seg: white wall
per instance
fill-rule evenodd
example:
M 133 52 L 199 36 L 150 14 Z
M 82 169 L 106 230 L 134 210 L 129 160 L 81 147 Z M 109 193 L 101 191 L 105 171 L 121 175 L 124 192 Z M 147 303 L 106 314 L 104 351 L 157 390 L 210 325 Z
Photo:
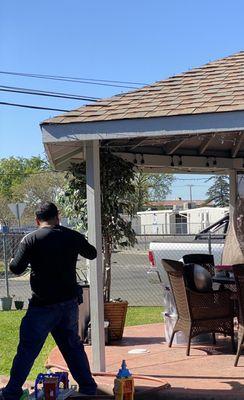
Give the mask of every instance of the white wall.
M 222 217 L 229 210 L 227 207 L 223 208 L 217 207 L 203 207 L 199 208 L 179 211 L 169 210 L 149 211 L 137 212 L 138 219 L 138 223 L 140 219 L 140 234 L 168 234 L 183 233 L 186 228 L 184 222 L 176 224 L 176 214 L 186 217 L 187 229 L 187 234 L 194 234 L 204 229 Z M 135 230 L 139 233 L 139 228 Z
M 150 211 L 138 212 L 137 215 L 139 215 L 141 219 L 141 233 L 144 234 L 164 234 L 171 233 L 170 230 L 170 216 L 174 214 L 172 210 L 160 210 L 158 211 Z
M 200 207 L 202 208 L 198 208 L 189 210 L 185 210 L 184 212 L 187 216 L 188 233 L 190 233 L 194 234 L 206 228 L 213 223 L 224 216 L 229 210 L 229 208 L 227 207 Z

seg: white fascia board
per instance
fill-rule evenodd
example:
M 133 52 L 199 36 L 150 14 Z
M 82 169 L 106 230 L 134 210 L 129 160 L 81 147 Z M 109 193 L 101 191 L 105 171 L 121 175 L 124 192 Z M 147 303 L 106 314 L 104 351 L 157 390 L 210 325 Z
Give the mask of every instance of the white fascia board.
M 235 112 L 212 113 L 152 118 L 119 120 L 111 121 L 105 121 L 61 124 L 42 124 L 41 126 L 44 143 L 57 142 L 97 140 L 113 139 L 120 138 L 145 137 L 174 135 L 215 133 L 213 132 L 244 131 L 244 111 L 233 111 Z

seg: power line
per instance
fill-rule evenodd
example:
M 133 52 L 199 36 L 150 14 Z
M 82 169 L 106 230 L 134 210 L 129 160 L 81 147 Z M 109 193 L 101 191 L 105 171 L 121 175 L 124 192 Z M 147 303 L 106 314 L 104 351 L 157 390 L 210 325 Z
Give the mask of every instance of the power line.
M 62 174 L 65 172 L 53 169 L 48 169 L 46 170 L 36 171 L 29 173 L 23 172 L 19 173 L 19 176 L 28 177 L 29 177 L 32 175 L 46 174 L 51 173 L 55 173 Z M 189 186 L 199 187 L 203 187 L 207 188 L 207 186 L 205 185 L 174 185 L 173 183 L 172 188 L 172 189 L 181 188 L 185 188 Z M 16 175 L 16 173 L 10 172 L 0 172 L 0 176 L 9 176 Z M 160 187 L 160 185 L 154 185 L 154 187 Z
M 19 76 L 33 78 L 42 79 L 53 80 L 70 82 L 74 82 L 84 84 L 88 84 L 106 86 L 117 87 L 129 89 L 135 89 L 135 86 L 125 86 L 125 84 L 132 85 L 137 85 L 142 86 L 147 85 L 146 83 L 134 82 L 113 81 L 109 80 L 92 79 L 92 78 L 87 79 L 85 78 L 70 77 L 66 76 L 52 75 L 39 74 L 27 73 L 20 72 L 4 71 L 0 71 L 0 74 L 10 75 L 15 76 Z
M 59 98 L 69 99 L 87 101 L 97 101 L 98 99 L 99 98 L 93 97 L 76 95 L 63 93 L 61 92 L 57 92 L 45 91 L 33 89 L 19 87 L 5 86 L 0 86 L 0 91 L 11 92 L 24 94 L 33 95 L 43 96 Z
M 0 105 L 2 105 L 18 107 L 32 109 L 46 110 L 53 111 L 57 111 L 66 112 L 71 111 L 66 109 L 61 109 L 45 107 L 29 105 L 21 104 L 17 103 L 1 102 L 0 101 Z
M 4 71 L 0 71 L 1 74 L 6 74 L 17 75 L 35 77 L 47 77 L 65 79 L 71 79 L 85 81 L 92 81 L 97 82 L 112 83 L 129 84 L 138 85 L 147 85 L 146 83 L 138 82 L 125 81 L 109 80 L 100 79 L 86 78 L 65 76 L 53 75 L 38 74 L 28 73 L 16 72 Z
M 173 178 L 176 180 L 185 181 L 195 181 L 204 180 L 204 181 L 209 178 L 181 178 L 175 177 L 177 178 Z M 207 175 L 209 175 L 208 173 Z
M 179 188 L 180 187 L 185 188 L 189 186 L 190 185 L 173 185 L 172 188 L 174 189 L 175 188 Z M 199 184 L 201 185 L 192 185 L 195 187 L 207 187 L 207 185 L 203 185 Z

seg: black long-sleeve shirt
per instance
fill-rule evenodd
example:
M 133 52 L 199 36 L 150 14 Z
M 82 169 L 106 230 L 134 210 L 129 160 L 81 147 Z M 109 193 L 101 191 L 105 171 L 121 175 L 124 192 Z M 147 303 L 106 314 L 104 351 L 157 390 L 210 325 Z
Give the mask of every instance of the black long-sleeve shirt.
M 43 227 L 36 230 L 25 236 L 22 240 L 15 256 L 10 265 L 10 270 L 15 274 L 20 274 L 24 272 L 29 265 L 31 268 L 30 281 L 32 292 L 31 304 L 36 305 L 47 305 L 68 300 L 77 296 L 76 265 L 78 254 L 86 258 L 91 259 L 96 258 L 97 254 L 95 247 L 90 244 L 83 235 L 76 231 L 58 225 L 53 227 Z

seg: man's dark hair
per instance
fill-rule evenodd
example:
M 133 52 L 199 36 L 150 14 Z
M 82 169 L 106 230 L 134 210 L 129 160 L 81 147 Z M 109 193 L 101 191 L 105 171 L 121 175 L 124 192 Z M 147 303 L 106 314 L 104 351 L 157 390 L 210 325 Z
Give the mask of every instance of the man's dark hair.
M 41 204 L 36 212 L 36 216 L 38 220 L 43 221 L 47 221 L 54 218 L 58 216 L 58 210 L 55 204 L 51 202 L 47 202 Z

